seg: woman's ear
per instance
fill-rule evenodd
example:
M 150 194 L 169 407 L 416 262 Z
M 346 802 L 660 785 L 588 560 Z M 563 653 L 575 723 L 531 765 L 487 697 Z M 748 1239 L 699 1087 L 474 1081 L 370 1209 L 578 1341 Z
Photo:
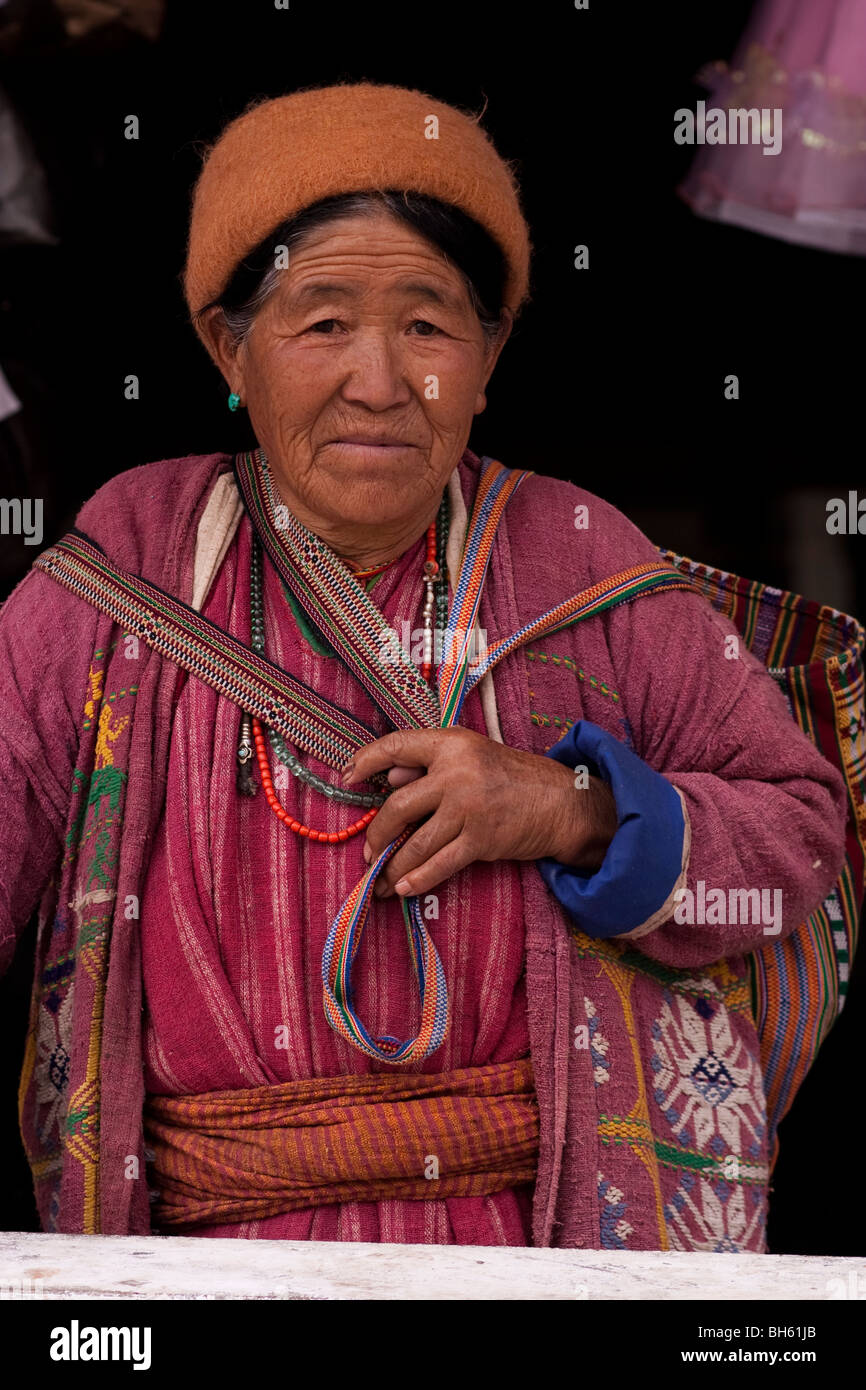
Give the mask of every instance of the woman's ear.
M 237 345 L 230 334 L 222 311 L 219 306 L 213 306 L 205 311 L 198 321 L 198 328 L 205 340 L 209 353 L 221 372 L 230 390 L 242 396 L 242 374 L 239 368 Z
M 496 338 L 486 346 L 485 354 L 484 375 L 480 390 L 477 396 L 474 411 L 476 415 L 482 413 L 486 407 L 486 389 L 502 350 L 510 335 L 514 324 L 514 317 L 509 309 L 503 307 L 500 319 L 500 327 Z
M 511 334 L 514 322 L 514 316 L 509 309 L 504 307 L 501 312 L 499 331 L 496 338 L 488 347 L 486 356 L 484 386 L 488 384 L 494 368 L 505 345 Z

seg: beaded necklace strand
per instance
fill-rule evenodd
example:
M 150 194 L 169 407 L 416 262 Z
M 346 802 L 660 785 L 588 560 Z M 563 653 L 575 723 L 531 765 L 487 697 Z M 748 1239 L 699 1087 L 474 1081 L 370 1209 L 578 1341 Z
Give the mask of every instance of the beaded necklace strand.
M 274 754 L 299 780 L 334 800 L 368 808 L 360 819 L 339 832 L 320 831 L 304 824 L 288 813 L 280 803 L 274 788 L 263 729 L 259 720 L 244 712 L 241 723 L 241 734 L 237 754 L 238 764 L 237 787 L 240 794 L 251 795 L 256 791 L 250 775 L 254 748 L 264 792 L 269 805 L 280 821 L 301 837 L 334 844 L 345 842 L 365 830 L 389 793 L 356 793 L 328 782 L 306 767 L 292 754 L 279 734 L 269 728 L 268 734 Z M 429 682 L 434 666 L 434 616 L 441 632 L 447 622 L 448 598 L 445 552 L 448 530 L 448 500 L 445 492 L 436 517 L 428 529 L 422 578 L 425 589 L 424 600 L 421 675 Z M 265 643 L 262 586 L 262 549 L 258 536 L 254 534 L 251 555 L 250 593 L 251 611 L 251 647 L 260 655 L 265 656 Z M 396 558 L 369 569 L 352 572 L 356 580 L 365 581 L 379 575 L 396 562 Z

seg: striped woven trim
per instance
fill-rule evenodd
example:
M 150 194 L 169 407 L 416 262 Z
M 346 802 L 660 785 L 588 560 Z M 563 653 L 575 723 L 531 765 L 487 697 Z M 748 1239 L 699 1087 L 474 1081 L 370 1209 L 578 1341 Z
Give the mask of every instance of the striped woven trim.
M 518 487 L 531 473 L 527 470 L 509 470 L 496 460 L 488 459 L 479 483 L 465 540 L 460 572 L 453 599 L 443 646 L 443 658 L 438 675 L 439 700 L 441 711 L 441 728 L 450 727 L 457 722 L 464 698 L 473 681 L 469 684 L 470 664 L 466 658 L 481 599 L 483 586 L 497 529 L 507 503 Z
M 145 643 L 327 765 L 339 771 L 358 748 L 378 737 L 375 731 L 326 700 L 189 607 L 143 579 L 120 570 L 108 561 L 102 550 L 76 529 L 39 555 L 33 565 L 105 613 Z
M 810 664 L 836 656 L 845 664 L 854 661 L 862 662 L 866 633 L 857 619 L 843 612 L 807 599 L 793 591 L 782 590 L 702 564 L 668 549 L 658 548 L 662 558 L 691 579 L 717 610 L 724 612 L 737 627 L 750 650 L 771 670 Z
M 666 590 L 690 590 L 697 593 L 697 587 L 690 579 L 679 574 L 667 564 L 646 563 L 632 567 L 606 579 L 565 601 L 525 626 L 512 636 L 495 642 L 471 664 L 471 671 L 464 694 L 468 693 L 499 660 L 524 643 L 541 635 L 549 635 L 626 602 L 630 602 L 648 593 Z
M 414 663 L 398 644 L 396 660 L 389 627 L 383 615 L 349 569 L 320 538 L 310 531 L 275 497 L 269 466 L 261 449 L 235 457 L 235 471 L 238 487 L 260 539 L 281 578 L 319 630 L 342 657 L 382 711 L 397 728 L 437 727 L 440 714 L 435 696 Z
M 844 774 L 850 807 L 846 831 L 846 859 L 838 880 L 822 904 L 789 936 L 749 955 L 752 1007 L 761 1046 L 761 1062 L 768 1109 L 769 1142 L 773 1165 L 779 1150 L 778 1129 L 846 1000 L 850 963 L 856 949 L 866 873 L 866 739 L 863 662 L 866 633 L 856 618 L 802 596 L 703 565 L 669 550 L 659 552 L 694 581 L 710 602 L 733 622 L 749 648 L 769 669 L 785 697 L 792 717 L 814 745 Z

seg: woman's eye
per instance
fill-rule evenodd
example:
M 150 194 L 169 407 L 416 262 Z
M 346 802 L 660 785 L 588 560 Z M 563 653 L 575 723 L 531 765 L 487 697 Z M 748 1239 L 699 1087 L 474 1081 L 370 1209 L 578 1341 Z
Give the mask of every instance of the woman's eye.
M 429 337 L 441 332 L 440 328 L 425 320 L 414 320 L 410 326 L 413 328 L 417 327 L 421 330 L 418 336 Z M 332 318 L 319 321 L 310 326 L 309 331 L 329 335 L 333 325 L 337 325 L 339 321 Z

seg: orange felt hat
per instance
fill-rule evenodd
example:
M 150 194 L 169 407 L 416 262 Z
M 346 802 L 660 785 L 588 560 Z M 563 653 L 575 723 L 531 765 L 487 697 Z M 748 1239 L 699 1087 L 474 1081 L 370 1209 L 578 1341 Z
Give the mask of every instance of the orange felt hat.
M 193 315 L 221 295 L 240 262 L 284 221 L 319 200 L 336 194 L 392 188 L 426 194 L 457 206 L 481 224 L 501 247 L 508 268 L 503 302 L 515 314 L 527 296 L 531 245 L 514 175 L 475 118 L 418 90 L 360 82 L 309 89 L 259 103 L 229 124 L 210 151 L 194 189 L 184 282 L 186 301 Z

